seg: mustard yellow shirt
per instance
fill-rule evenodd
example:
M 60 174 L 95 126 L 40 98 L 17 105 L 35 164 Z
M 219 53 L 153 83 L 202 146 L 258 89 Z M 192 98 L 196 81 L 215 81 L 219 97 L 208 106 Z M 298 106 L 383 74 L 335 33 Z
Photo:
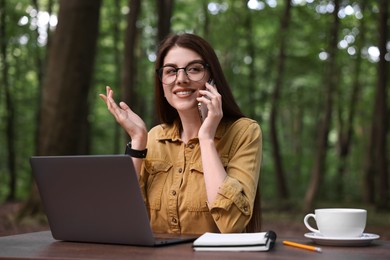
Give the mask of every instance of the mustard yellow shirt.
M 147 145 L 148 151 L 147 156 L 144 160 L 140 174 L 140 185 L 147 207 L 153 231 L 157 233 L 163 233 L 202 234 L 206 232 L 219 232 L 223 233 L 242 232 L 251 218 L 257 185 L 259 180 L 262 155 L 262 135 L 260 127 L 256 121 L 246 118 L 241 118 L 234 122 L 228 122 L 222 121 L 218 127 L 215 138 L 216 147 L 223 165 L 228 175 L 219 189 L 218 195 L 213 203 L 208 204 L 202 166 L 200 145 L 197 138 L 192 139 L 186 144 L 180 139 L 180 123 L 169 125 L 163 124 L 156 126 L 149 132 Z

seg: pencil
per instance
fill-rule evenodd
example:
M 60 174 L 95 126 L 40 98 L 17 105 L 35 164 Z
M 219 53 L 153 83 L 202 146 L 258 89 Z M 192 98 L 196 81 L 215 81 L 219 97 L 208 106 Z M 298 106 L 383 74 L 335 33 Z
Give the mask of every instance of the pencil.
M 295 247 L 308 250 L 317 252 L 321 253 L 322 251 L 322 249 L 318 247 L 310 246 L 302 244 L 292 242 L 288 241 L 283 241 L 283 244 L 286 245 Z

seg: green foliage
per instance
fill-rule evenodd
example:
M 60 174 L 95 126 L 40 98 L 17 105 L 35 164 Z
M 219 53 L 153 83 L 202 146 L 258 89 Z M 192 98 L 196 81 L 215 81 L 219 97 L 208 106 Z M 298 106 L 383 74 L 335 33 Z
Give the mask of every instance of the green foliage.
M 234 94 L 244 112 L 259 121 L 263 131 L 263 149 L 262 184 L 263 198 L 271 200 L 276 196 L 276 187 L 269 135 L 270 94 L 274 86 L 277 56 L 280 46 L 280 20 L 283 15 L 284 1 L 274 1 L 276 6 L 271 5 L 272 1 L 257 1 L 265 4 L 261 10 L 248 9 L 247 1 L 223 0 L 214 1 L 200 0 L 176 0 L 172 20 L 172 32 L 193 32 L 205 37 L 215 48 Z M 306 190 L 316 148 L 316 137 L 319 120 L 323 112 L 325 83 L 324 72 L 326 61 L 319 58 L 320 53 L 327 51 L 331 14 L 318 12 L 319 6 L 327 5 L 329 1 L 293 1 L 300 4 L 293 5 L 288 37 L 285 76 L 279 106 L 281 110 L 278 125 L 278 132 L 291 200 L 300 202 Z M 18 189 L 17 198 L 25 199 L 28 194 L 31 180 L 28 158 L 35 153 L 36 118 L 39 105 L 39 85 L 36 58 L 40 57 L 44 60 L 47 53 L 46 45 L 37 43 L 37 32 L 32 24 L 35 16 L 34 8 L 30 6 L 31 1 L 23 0 L 14 6 L 8 5 L 6 10 L 8 47 L 7 54 L 9 84 L 11 88 L 11 97 L 15 105 L 15 110 Z M 120 85 L 122 66 L 128 1 L 105 0 L 101 6 L 100 29 L 92 90 L 89 98 L 91 131 L 91 154 L 119 153 L 124 146 L 125 136 L 115 140 L 118 127 L 97 94 L 105 92 L 105 85 L 111 85 L 116 93 L 116 101 L 121 100 Z M 368 47 L 376 45 L 377 9 L 375 1 L 368 1 L 368 9 L 362 14 L 367 28 L 363 47 L 362 74 L 360 78 L 362 87 L 353 128 L 352 149 L 347 161 L 347 171 L 342 181 L 345 190 L 343 201 L 360 201 L 363 169 L 366 152 L 376 76 L 376 65 L 367 54 Z M 137 25 L 139 32 L 139 43 L 136 50 L 137 63 L 136 90 L 143 104 L 134 108 L 146 121 L 151 128 L 153 120 L 153 90 L 154 56 L 156 48 L 157 22 L 155 0 L 144 0 L 141 6 L 141 13 Z M 337 53 L 337 65 L 340 72 L 336 105 L 342 121 L 346 120 L 356 64 L 356 54 L 348 54 L 348 48 L 340 47 Z M 326 163 L 326 175 L 321 186 L 321 199 L 336 200 L 334 184 L 338 178 L 337 169 L 339 162 L 337 146 L 339 126 L 335 112 L 333 118 L 329 139 L 330 143 L 328 159 Z M 7 114 L 4 89 L 0 88 L 0 95 L 0 201 L 4 200 L 8 190 L 7 142 L 5 118 Z M 353 14 L 342 18 L 339 42 L 349 35 L 354 37 L 347 47 L 355 47 L 360 35 L 360 20 Z M 343 8 L 348 5 L 359 7 L 359 1 L 343 1 Z M 47 2 L 42 0 L 42 13 L 47 7 Z

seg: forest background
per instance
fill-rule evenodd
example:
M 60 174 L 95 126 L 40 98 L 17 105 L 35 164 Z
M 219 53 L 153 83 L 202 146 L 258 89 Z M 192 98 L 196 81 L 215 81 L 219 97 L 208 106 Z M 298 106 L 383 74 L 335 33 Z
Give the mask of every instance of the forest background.
M 123 153 L 127 138 L 98 97 L 108 84 L 116 91 L 116 99 L 126 101 L 151 127 L 158 123 L 154 111 L 153 88 L 155 52 L 158 44 L 167 34 L 187 32 L 198 34 L 208 40 L 215 49 L 237 100 L 245 114 L 259 122 L 263 131 L 263 162 L 261 173 L 262 208 L 271 216 L 297 216 L 300 222 L 304 214 L 318 207 L 361 207 L 369 209 L 369 224 L 390 227 L 389 148 L 389 131 L 388 80 L 390 53 L 389 30 L 389 3 L 385 0 L 255 0 L 244 1 L 224 0 L 217 1 L 195 0 L 82 0 L 22 0 L 15 2 L 0 0 L 0 202 L 3 206 L 12 203 L 22 204 L 12 225 L 17 225 L 21 219 L 40 219 L 42 212 L 40 201 L 31 173 L 29 157 L 33 155 L 106 154 Z

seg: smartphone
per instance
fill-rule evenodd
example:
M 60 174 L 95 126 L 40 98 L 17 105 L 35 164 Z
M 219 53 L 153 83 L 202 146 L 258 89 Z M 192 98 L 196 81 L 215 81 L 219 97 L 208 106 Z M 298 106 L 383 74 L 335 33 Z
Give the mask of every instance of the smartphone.
M 207 106 L 200 102 L 198 104 L 198 109 L 200 118 L 202 123 L 203 123 L 206 117 L 207 117 L 208 111 Z M 210 78 L 208 81 L 209 84 L 214 86 L 214 82 L 213 78 Z

